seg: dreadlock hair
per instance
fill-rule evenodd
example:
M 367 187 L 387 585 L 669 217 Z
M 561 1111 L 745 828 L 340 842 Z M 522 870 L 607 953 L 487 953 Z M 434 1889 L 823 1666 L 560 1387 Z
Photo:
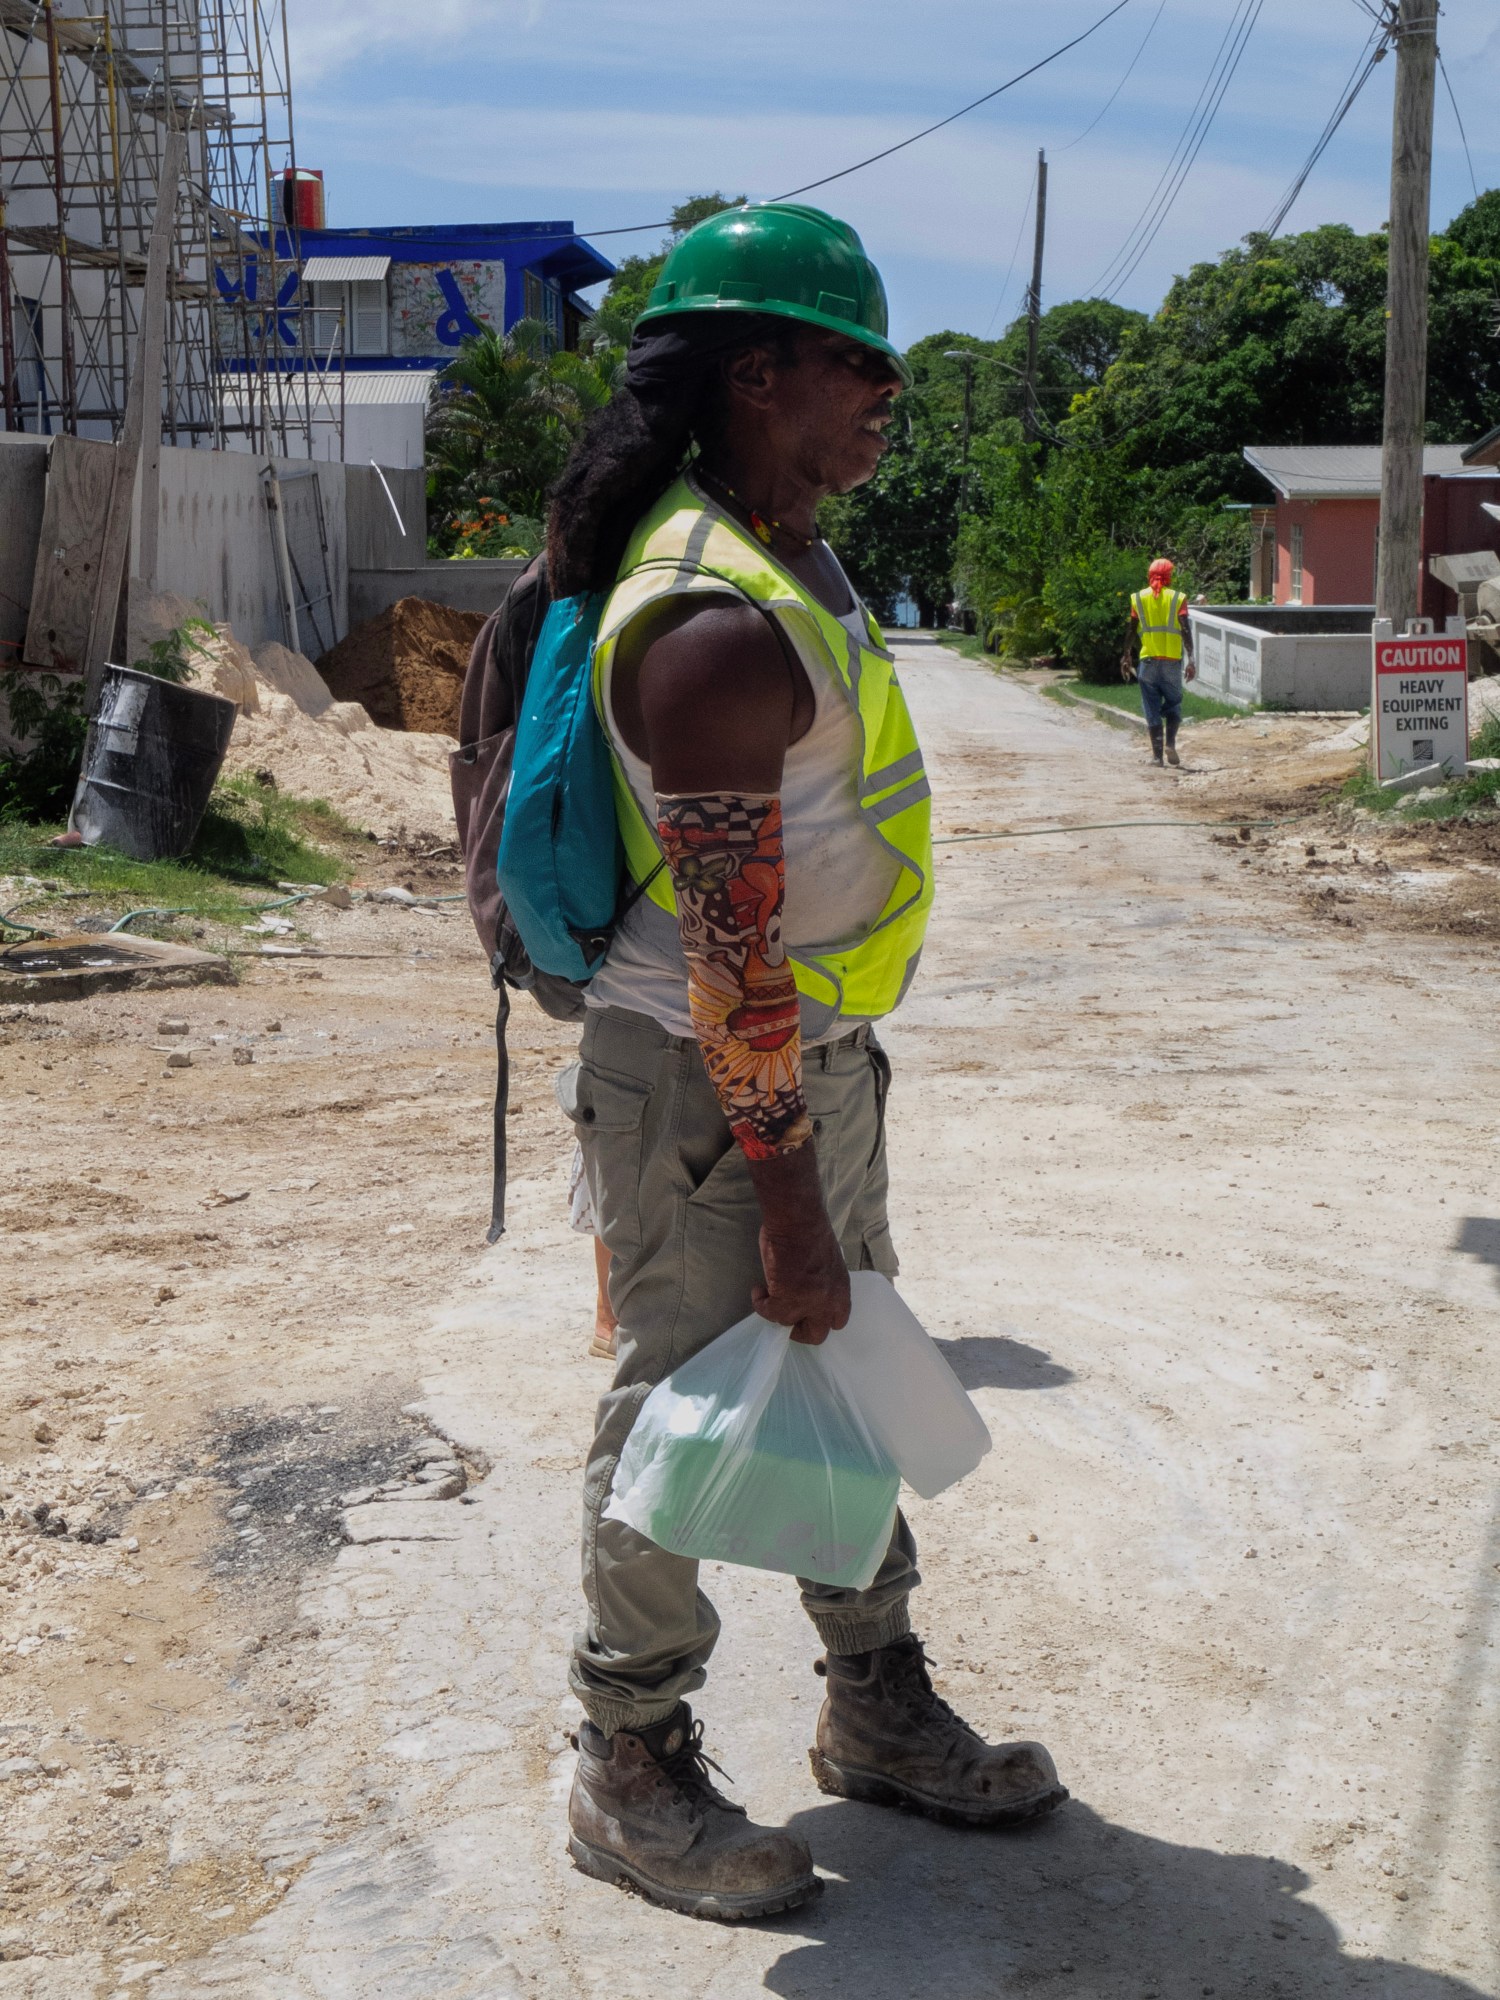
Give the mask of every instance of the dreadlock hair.
M 726 402 L 724 368 L 729 359 L 751 347 L 770 347 L 780 361 L 793 359 L 796 329 L 784 318 L 766 314 L 714 311 L 676 315 L 634 335 L 623 380 L 610 401 L 589 420 L 550 493 L 547 535 L 547 575 L 554 599 L 608 589 L 615 580 L 629 537 L 637 522 L 684 468 L 694 445 L 710 441 L 722 421 Z

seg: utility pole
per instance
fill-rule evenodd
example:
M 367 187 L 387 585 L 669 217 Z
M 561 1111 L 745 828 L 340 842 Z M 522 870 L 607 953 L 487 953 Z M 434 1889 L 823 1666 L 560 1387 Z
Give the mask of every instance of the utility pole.
M 1024 406 L 1022 414 L 1023 434 L 1028 442 L 1036 441 L 1038 434 L 1037 370 L 1038 366 L 1042 276 L 1046 217 L 1047 165 L 1044 151 L 1039 151 L 1038 160 L 1034 250 L 1032 277 L 1027 299 L 1028 332 Z M 1424 0 L 1425 4 L 1436 4 L 1436 0 Z
M 1416 611 L 1419 591 L 1427 353 L 1430 186 L 1439 0 L 1389 0 L 1396 54 L 1388 250 L 1388 296 L 1381 498 L 1375 616 L 1388 620 L 1399 637 Z

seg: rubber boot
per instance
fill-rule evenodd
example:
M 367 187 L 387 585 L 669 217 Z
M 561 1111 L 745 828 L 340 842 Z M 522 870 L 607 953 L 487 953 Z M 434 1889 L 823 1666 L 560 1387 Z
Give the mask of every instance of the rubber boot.
M 1179 767 L 1181 762 L 1176 746 L 1180 717 L 1167 717 L 1165 725 L 1166 729 L 1165 754 L 1167 763 L 1174 767 Z
M 1163 730 L 1161 726 L 1151 726 L 1149 731 L 1153 763 L 1159 766 L 1163 764 Z
M 1050 1812 L 1068 1798 L 1049 1752 L 1037 1742 L 990 1745 L 933 1692 L 921 1643 L 909 1634 L 888 1646 L 858 1655 L 830 1655 L 815 1669 L 827 1679 L 827 1693 L 809 1760 L 821 1791 L 846 1798 L 917 1811 L 933 1819 L 960 1826 L 985 1827 L 1020 1824 Z
M 713 1785 L 702 1746 L 702 1723 L 695 1724 L 685 1703 L 666 1719 L 642 1732 L 621 1731 L 608 1738 L 586 1721 L 575 1739 L 580 1754 L 569 1803 L 569 1854 L 582 1872 L 636 1891 L 662 1906 L 697 1917 L 727 1921 L 760 1917 L 797 1906 L 822 1889 L 805 1842 L 787 1830 L 757 1826 Z

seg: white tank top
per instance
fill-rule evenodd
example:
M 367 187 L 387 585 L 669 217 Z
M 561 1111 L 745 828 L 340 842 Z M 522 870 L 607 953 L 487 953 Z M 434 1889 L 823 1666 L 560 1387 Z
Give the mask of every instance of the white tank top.
M 792 952 L 825 952 L 854 945 L 873 928 L 895 887 L 900 863 L 858 813 L 861 735 L 849 694 L 813 646 L 798 639 L 796 648 L 814 697 L 815 713 L 808 733 L 786 751 L 781 792 L 786 860 L 784 935 Z M 642 895 L 620 923 L 605 961 L 585 992 L 589 1007 L 617 1006 L 652 1017 L 670 1034 L 691 1038 L 687 974 L 676 919 Z M 656 824 L 655 794 L 649 766 L 627 747 L 615 722 L 609 682 L 603 690 L 610 742 L 650 827 Z M 839 620 L 863 645 L 870 642 L 864 609 L 851 588 L 852 608 Z M 820 1037 L 806 1036 L 808 1046 L 849 1032 L 846 1019 Z

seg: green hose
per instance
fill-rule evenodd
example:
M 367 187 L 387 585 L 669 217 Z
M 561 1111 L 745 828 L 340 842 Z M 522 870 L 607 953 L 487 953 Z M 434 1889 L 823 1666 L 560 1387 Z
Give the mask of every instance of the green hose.
M 25 936 L 52 938 L 59 934 L 42 927 L 34 926 L 19 922 L 10 913 L 0 914 L 0 924 Z

